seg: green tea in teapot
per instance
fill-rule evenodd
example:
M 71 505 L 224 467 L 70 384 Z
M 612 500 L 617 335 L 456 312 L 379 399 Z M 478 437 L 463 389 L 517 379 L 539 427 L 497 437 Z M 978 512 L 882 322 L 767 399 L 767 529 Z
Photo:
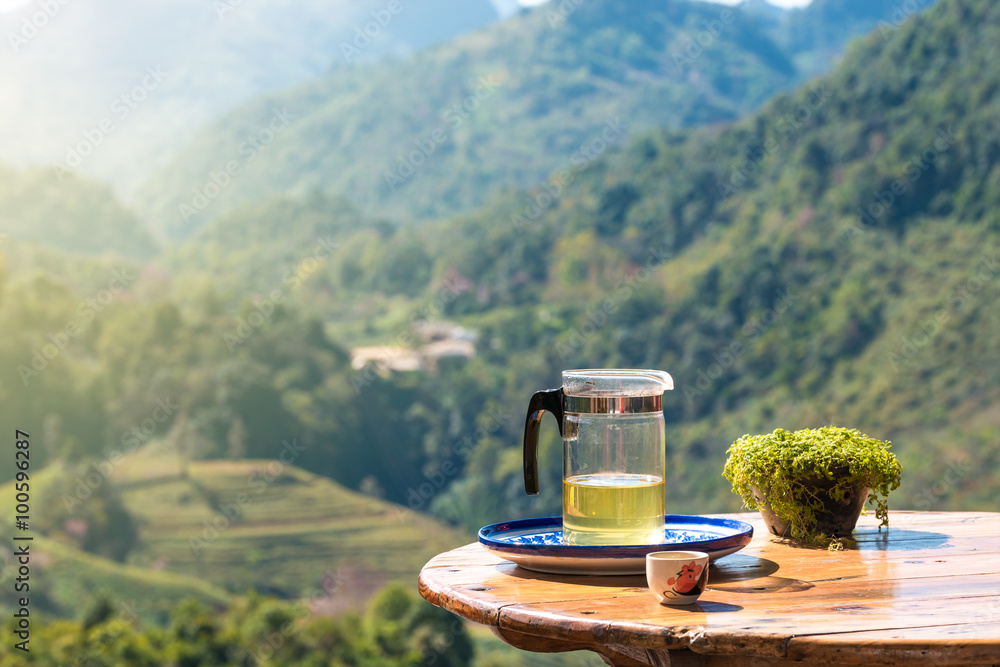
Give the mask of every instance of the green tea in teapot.
M 563 441 L 563 542 L 568 545 L 651 545 L 664 543 L 665 483 L 665 425 L 662 405 L 663 393 L 673 388 L 673 380 L 667 372 L 647 369 L 582 369 L 562 371 L 562 387 L 534 392 L 529 402 L 525 422 L 523 445 L 524 490 L 530 495 L 538 494 L 538 439 L 542 416 L 548 412 L 556 418 Z
M 605 473 L 576 475 L 563 480 L 563 539 L 565 544 L 610 545 L 662 543 L 665 507 L 665 484 L 661 476 L 609 472 Z

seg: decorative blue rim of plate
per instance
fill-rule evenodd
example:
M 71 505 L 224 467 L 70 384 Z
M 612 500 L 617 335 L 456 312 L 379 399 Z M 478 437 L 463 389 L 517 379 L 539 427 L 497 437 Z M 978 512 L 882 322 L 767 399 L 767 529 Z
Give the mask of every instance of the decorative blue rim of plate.
M 590 546 L 566 545 L 562 543 L 562 516 L 515 520 L 487 525 L 478 531 L 478 541 L 491 550 L 511 554 L 565 556 L 577 558 L 634 558 L 638 555 L 655 551 L 692 550 L 710 553 L 741 548 L 750 543 L 753 535 L 753 526 L 740 520 L 688 515 L 665 515 L 665 543 L 645 545 L 622 545 Z

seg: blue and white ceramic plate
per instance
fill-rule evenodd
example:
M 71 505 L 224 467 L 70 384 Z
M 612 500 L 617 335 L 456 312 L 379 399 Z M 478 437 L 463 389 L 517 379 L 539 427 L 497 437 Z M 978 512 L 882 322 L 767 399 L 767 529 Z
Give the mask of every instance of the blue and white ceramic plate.
M 706 552 L 714 560 L 738 551 L 751 542 L 754 528 L 749 524 L 738 520 L 684 515 L 665 515 L 665 540 L 663 544 L 617 546 L 579 546 L 562 544 L 562 517 L 549 517 L 517 520 L 484 526 L 478 533 L 479 540 L 489 552 L 529 570 L 559 574 L 622 575 L 645 574 L 645 554 L 657 551 L 685 550 Z

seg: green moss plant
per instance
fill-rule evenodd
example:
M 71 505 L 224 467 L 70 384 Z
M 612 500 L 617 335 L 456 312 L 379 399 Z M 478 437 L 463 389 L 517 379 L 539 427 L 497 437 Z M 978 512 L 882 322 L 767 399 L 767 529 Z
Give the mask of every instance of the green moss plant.
M 901 466 L 890 449 L 891 444 L 867 436 L 854 429 L 831 426 L 790 432 L 780 428 L 769 434 L 743 436 L 730 447 L 723 475 L 732 485 L 732 491 L 740 496 L 749 509 L 762 509 L 753 492 L 754 487 L 763 495 L 774 514 L 790 524 L 791 538 L 805 542 L 834 547 L 841 543 L 836 537 L 816 531 L 817 513 L 824 512 L 824 499 L 840 501 L 858 489 L 869 489 L 867 503 L 874 506 L 882 527 L 888 525 L 887 495 L 900 485 Z

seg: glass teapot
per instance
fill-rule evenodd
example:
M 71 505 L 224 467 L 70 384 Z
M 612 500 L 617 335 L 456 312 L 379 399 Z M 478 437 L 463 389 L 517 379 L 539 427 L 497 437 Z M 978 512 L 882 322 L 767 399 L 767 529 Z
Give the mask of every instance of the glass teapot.
M 545 412 L 551 412 L 557 420 L 563 440 L 563 538 L 565 544 L 596 545 L 656 544 L 664 542 L 665 491 L 664 479 L 665 449 L 662 393 L 673 388 L 673 379 L 666 372 L 654 370 L 589 369 L 563 371 L 561 388 L 536 392 L 530 400 L 525 423 L 523 446 L 525 490 L 530 495 L 538 494 L 537 445 L 541 419 Z

